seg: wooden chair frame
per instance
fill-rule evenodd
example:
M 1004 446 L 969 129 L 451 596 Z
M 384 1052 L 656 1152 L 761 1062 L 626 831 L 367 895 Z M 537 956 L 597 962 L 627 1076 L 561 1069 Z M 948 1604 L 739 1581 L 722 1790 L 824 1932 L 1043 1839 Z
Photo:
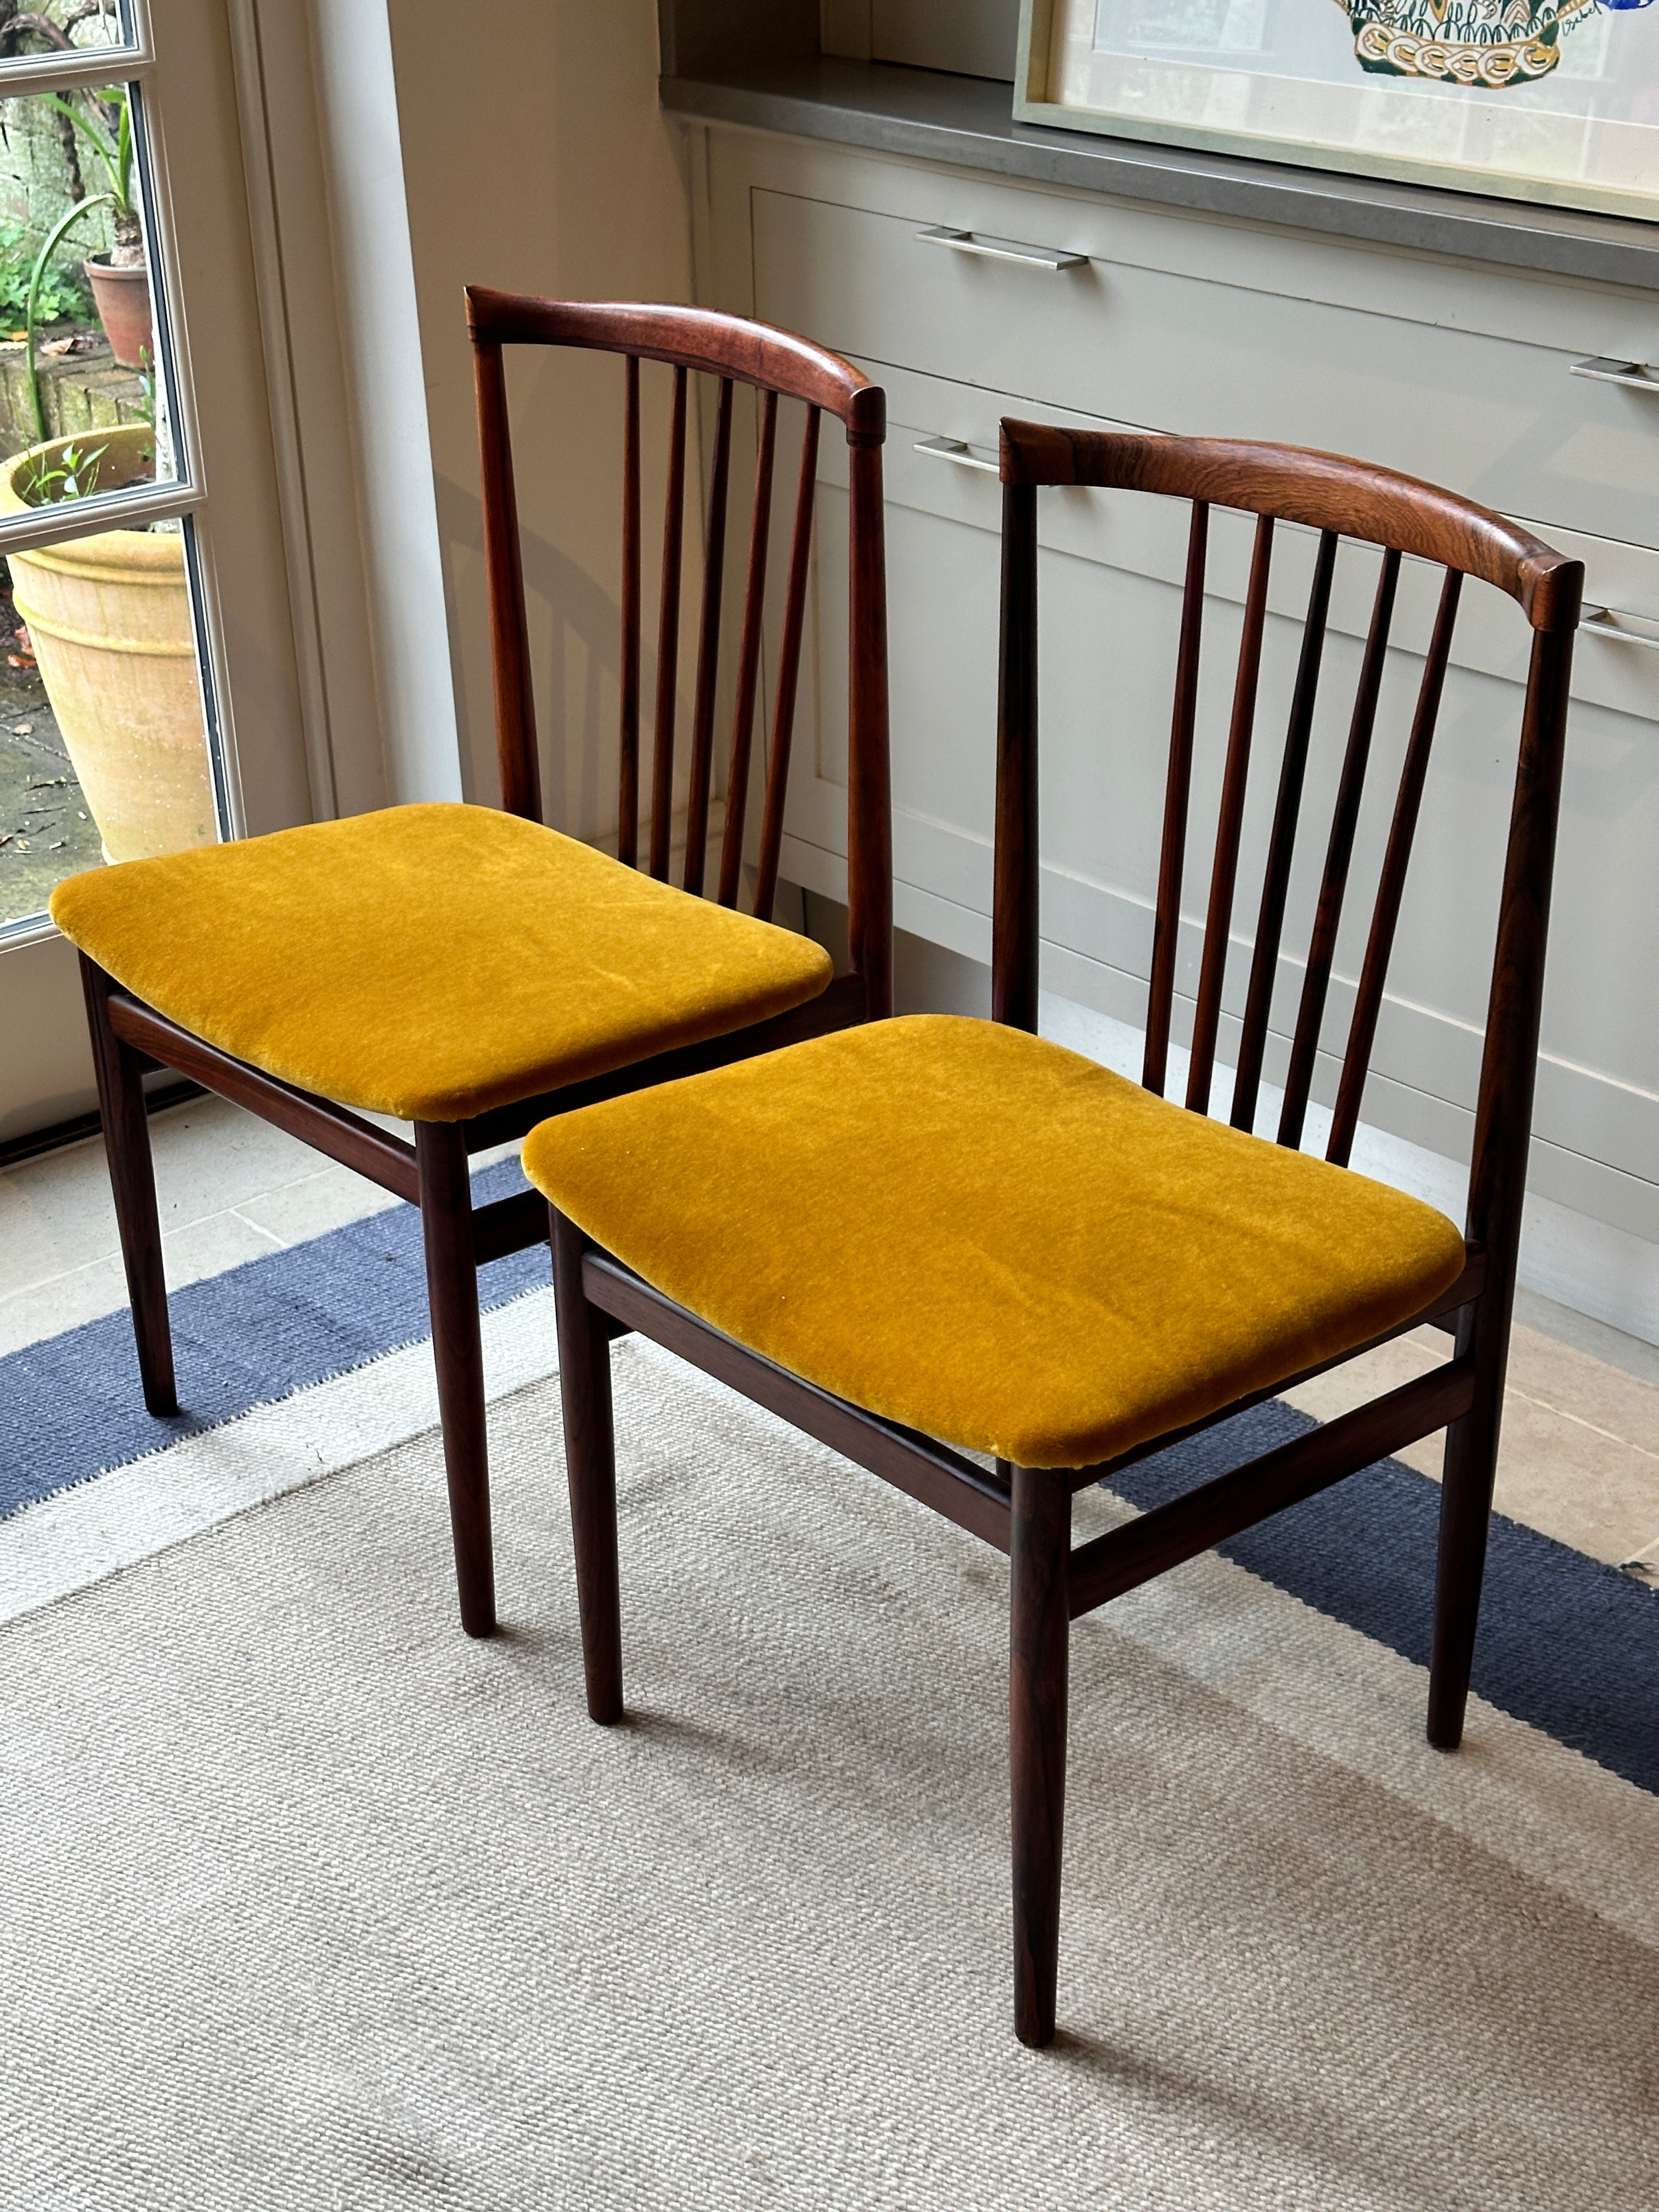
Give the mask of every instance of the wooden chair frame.
M 1297 1376 L 1101 1465 L 1061 1472 L 1000 1463 L 994 1477 L 957 1451 L 829 1395 L 732 1341 L 635 1277 L 554 1210 L 553 1234 L 566 1442 L 589 1712 L 605 1723 L 623 1714 L 609 1340 L 636 1328 L 1011 1556 L 1011 1714 L 1016 2030 L 1023 2042 L 1046 2045 L 1054 2030 L 1070 1620 L 1443 1426 L 1448 1428 L 1427 1726 L 1431 1743 L 1450 1750 L 1461 1741 L 1490 1513 L 1527 1159 L 1571 654 L 1583 568 L 1488 511 L 1394 473 L 1301 449 L 1113 433 L 1068 433 L 1007 420 L 1000 437 L 1005 505 L 994 928 L 993 1018 L 1034 1031 L 1038 992 L 1036 501 L 1039 486 L 1078 484 L 1159 493 L 1193 503 L 1142 1079 L 1161 1095 L 1165 1083 L 1188 809 L 1209 512 L 1217 504 L 1258 517 L 1218 827 L 1186 1105 L 1207 1108 L 1236 880 L 1275 518 L 1320 532 L 1312 597 L 1281 770 L 1231 1119 L 1252 1127 L 1338 538 L 1346 536 L 1386 549 L 1325 861 L 1279 1141 L 1299 1146 L 1403 553 L 1447 570 L 1387 846 L 1327 1157 L 1346 1166 L 1356 1127 L 1464 575 L 1478 576 L 1517 599 L 1534 631 L 1477 1107 L 1463 1273 L 1445 1294 L 1374 1343 L 1432 1322 L 1455 1336 L 1444 1364 L 1087 1543 L 1071 1545 L 1072 1500 L 1077 1491 L 1307 1378 Z
M 806 410 L 760 834 L 754 912 L 769 917 L 775 892 L 805 606 L 819 422 L 828 413 L 844 426 L 850 476 L 849 970 L 817 999 L 771 1020 L 454 1123 L 417 1122 L 410 1146 L 350 1111 L 221 1051 L 142 1002 L 83 955 L 82 967 L 101 1110 L 146 1406 L 159 1417 L 179 1411 L 143 1076 L 167 1066 L 244 1107 L 421 1209 L 461 1620 L 469 1635 L 488 1636 L 495 1625 L 477 1267 L 547 1238 L 547 1211 L 534 1192 L 474 1208 L 469 1156 L 520 1135 L 548 1115 L 884 1015 L 890 1011 L 890 861 L 883 489 L 884 393 L 850 364 L 795 336 L 734 317 L 683 307 L 553 301 L 469 288 L 466 302 L 476 367 L 500 776 L 506 811 L 541 820 L 540 780 L 503 361 L 506 345 L 564 346 L 621 354 L 625 362 L 620 858 L 635 862 L 638 805 L 641 528 L 640 362 L 667 363 L 673 374 L 648 853 L 650 873 L 666 880 L 671 844 L 689 374 L 720 379 L 691 743 L 691 789 L 684 888 L 701 893 L 709 806 L 734 384 L 760 390 L 763 414 L 719 899 L 734 907 L 740 888 L 752 734 L 758 698 L 778 398 L 803 402 Z

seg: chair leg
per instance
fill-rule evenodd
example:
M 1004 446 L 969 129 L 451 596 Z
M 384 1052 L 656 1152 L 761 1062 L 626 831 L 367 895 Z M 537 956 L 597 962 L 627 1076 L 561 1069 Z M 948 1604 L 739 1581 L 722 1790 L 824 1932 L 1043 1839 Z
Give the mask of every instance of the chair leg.
M 1472 1667 L 1497 1462 L 1502 1401 L 1502 1363 L 1494 1385 L 1482 1382 L 1470 1413 L 1448 1428 L 1441 1501 L 1427 1728 L 1428 1741 L 1438 1749 L 1455 1750 L 1461 1744 Z
M 143 1060 L 113 1034 L 107 1007 L 112 978 L 82 954 L 80 960 L 103 1127 L 145 1405 L 153 1416 L 169 1417 L 179 1413 L 149 1133 L 142 1085 Z
M 574 1223 L 550 1208 L 564 1436 L 588 1711 L 596 1723 L 615 1724 L 623 1715 L 614 1449 L 609 1332 L 603 1316 L 585 1297 L 581 1264 L 587 1241 Z
M 1054 2031 L 1066 1745 L 1071 1489 L 1065 1477 L 1015 1467 L 1012 1469 L 1011 1756 L 1016 2033 L 1023 2043 L 1038 2048 L 1051 2042 Z
M 462 1626 L 468 1635 L 482 1638 L 494 1632 L 495 1618 L 489 1486 L 486 1409 L 470 1176 L 463 1131 L 459 1125 L 419 1121 L 415 1131 L 419 1194 L 447 1479 Z

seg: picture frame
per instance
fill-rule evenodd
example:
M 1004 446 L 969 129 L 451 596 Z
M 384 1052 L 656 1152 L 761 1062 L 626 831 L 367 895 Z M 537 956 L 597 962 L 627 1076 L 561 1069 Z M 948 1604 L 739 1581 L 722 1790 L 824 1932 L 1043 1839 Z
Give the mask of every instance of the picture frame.
M 1017 120 L 1659 222 L 1659 0 L 1022 0 L 1014 97 Z

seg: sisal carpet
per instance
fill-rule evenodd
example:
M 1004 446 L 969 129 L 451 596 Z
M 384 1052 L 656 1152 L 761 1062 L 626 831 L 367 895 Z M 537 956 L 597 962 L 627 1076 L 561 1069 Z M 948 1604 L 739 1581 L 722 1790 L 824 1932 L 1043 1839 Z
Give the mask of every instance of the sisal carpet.
M 518 2208 L 1066 2208 L 1296 2212 L 1574 2212 L 1659 2198 L 1659 1800 L 1507 1713 L 1477 1704 L 1465 1753 L 1439 1758 L 1423 1745 L 1421 1670 L 1233 1563 L 1211 1555 L 1077 1626 L 1058 2045 L 1035 2055 L 1011 2034 L 1005 1753 L 1006 1572 L 993 1553 L 632 1340 L 617 1350 L 629 1726 L 601 1732 L 583 1714 L 554 1384 L 532 1381 L 494 1410 L 504 1636 L 468 1646 L 452 1624 L 437 1438 L 426 1432 L 13 1619 L 0 1632 L 0 2205 L 5 2211 L 518 2212 Z

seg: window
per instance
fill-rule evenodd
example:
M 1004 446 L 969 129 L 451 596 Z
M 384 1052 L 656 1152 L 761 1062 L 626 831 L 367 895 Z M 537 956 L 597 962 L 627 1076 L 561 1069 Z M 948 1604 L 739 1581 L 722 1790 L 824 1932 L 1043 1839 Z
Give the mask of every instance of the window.
M 54 884 L 84 867 L 215 842 L 230 828 L 204 627 L 198 520 L 204 503 L 187 364 L 181 350 L 149 15 L 141 0 L 47 0 L 0 23 L 0 553 L 6 572 L 0 606 L 0 936 L 35 927 Z

